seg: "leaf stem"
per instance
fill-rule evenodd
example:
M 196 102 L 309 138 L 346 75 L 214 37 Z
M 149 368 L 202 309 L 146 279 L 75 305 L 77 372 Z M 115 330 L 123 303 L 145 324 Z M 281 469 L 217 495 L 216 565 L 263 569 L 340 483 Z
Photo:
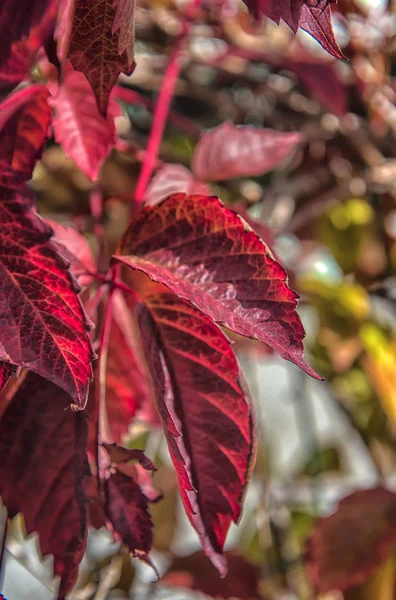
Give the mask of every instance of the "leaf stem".
M 181 23 L 182 30 L 172 50 L 170 57 L 164 76 L 163 82 L 155 109 L 154 114 L 153 123 L 147 147 L 146 157 L 139 175 L 134 195 L 134 202 L 137 208 L 142 204 L 146 190 L 156 162 L 171 104 L 175 88 L 181 69 L 181 51 L 185 41 L 189 34 L 193 23 L 192 18 L 199 6 L 201 0 L 190 0 L 183 19 Z

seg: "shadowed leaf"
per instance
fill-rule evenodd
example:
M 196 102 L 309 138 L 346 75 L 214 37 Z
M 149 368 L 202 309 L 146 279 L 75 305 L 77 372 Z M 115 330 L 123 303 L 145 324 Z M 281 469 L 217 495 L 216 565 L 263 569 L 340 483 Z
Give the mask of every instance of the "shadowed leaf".
M 314 377 L 318 377 L 304 360 L 302 340 L 304 336 L 304 330 L 296 310 L 298 295 L 288 287 L 286 272 L 273 258 L 265 244 L 238 215 L 224 207 L 217 197 L 187 196 L 181 194 L 171 196 L 155 207 L 145 207 L 130 224 L 121 243 L 119 260 L 135 269 L 145 272 L 150 278 L 163 284 L 176 294 L 194 305 L 216 322 L 243 336 L 258 339 L 270 345 L 284 358 L 292 361 Z
M 197 552 L 189 556 L 177 558 L 174 562 L 169 572 L 162 578 L 161 583 L 166 586 L 189 588 L 200 592 L 212 598 L 233 598 L 243 600 L 259 600 L 263 598 L 259 591 L 259 571 L 257 567 L 249 563 L 241 556 L 233 552 L 225 553 L 229 569 L 227 576 L 221 580 L 216 570 L 205 557 L 204 552 Z
M 199 311 L 172 294 L 166 293 L 146 297 L 147 306 L 141 306 L 139 322 L 146 356 L 169 449 L 178 477 L 179 487 L 187 515 L 198 533 L 204 550 L 223 576 L 227 570 L 226 563 L 221 554 L 228 529 L 232 521 L 237 522 L 241 514 L 243 497 L 254 458 L 254 429 L 251 410 L 247 399 L 239 367 L 229 342 L 215 324 Z
M 295 147 L 302 141 L 303 137 L 300 133 L 296 132 L 287 133 L 275 131 L 270 129 L 260 129 L 250 126 L 236 126 L 229 122 L 226 122 L 203 135 L 196 147 L 192 161 L 192 169 L 196 177 L 203 181 L 227 180 L 236 177 L 262 175 L 271 170 L 283 162 Z
M 135 36 L 135 21 L 134 17 L 135 11 L 135 0 L 113 0 L 113 4 L 116 8 L 116 11 L 113 23 L 112 32 L 118 35 L 118 52 L 121 57 L 125 52 L 128 58 L 129 64 L 133 64 Z
M 0 360 L 28 367 L 57 384 L 70 394 L 76 403 L 82 408 L 85 404 L 91 373 L 90 361 L 92 353 L 87 332 L 89 327 L 77 294 L 77 288 L 67 271 L 68 263 L 58 254 L 56 246 L 51 240 L 52 232 L 49 226 L 35 214 L 31 192 L 6 165 L 0 165 L 0 270 L 2 285 L 0 289 L 0 314 L 3 324 L 0 346 Z
M 156 468 L 151 461 L 151 460 L 146 457 L 143 451 L 136 449 L 125 448 L 114 444 L 102 443 L 101 445 L 103 446 L 109 455 L 111 462 L 116 464 L 119 463 L 125 463 L 131 461 L 135 461 L 139 462 L 144 469 L 152 471 L 156 471 Z
M 54 132 L 56 141 L 62 146 L 65 152 L 92 181 L 97 179 L 102 163 L 113 147 L 115 140 L 115 134 L 114 117 L 119 114 L 119 109 L 115 102 L 110 103 L 109 115 L 105 118 L 99 113 L 93 92 L 84 74 L 74 70 L 69 62 L 65 68 L 64 78 L 59 88 L 54 94 L 51 103 L 55 112 L 53 123 Z
M 17 368 L 13 365 L 4 362 L 0 362 L 0 392 L 2 391 L 8 382 L 11 376 L 16 372 Z
M 114 439 L 117 443 L 121 441 L 123 435 L 128 431 L 128 427 L 137 413 L 149 416 L 153 402 L 146 369 L 139 354 L 136 342 L 138 333 L 135 322 L 131 319 L 131 311 L 126 301 L 120 292 L 116 291 L 113 295 L 113 318 L 109 342 L 106 375 L 106 407 L 110 428 Z
M 110 93 L 116 82 L 118 76 L 121 72 L 127 75 L 131 74 L 134 68 L 131 52 L 126 48 L 128 35 L 124 36 L 127 26 L 121 22 L 123 15 L 123 6 L 126 6 L 125 0 L 117 0 L 118 8 L 114 4 L 114 0 L 97 0 L 93 3 L 89 0 L 76 0 L 75 10 L 69 49 L 69 57 L 75 69 L 84 73 L 93 90 L 99 110 L 102 114 L 106 116 Z M 120 56 L 119 50 L 125 47 Z
M 70 261 L 70 272 L 77 280 L 81 286 L 88 286 L 92 281 L 92 277 L 87 273 L 95 273 L 97 269 L 95 259 L 93 255 L 92 250 L 86 238 L 73 227 L 67 227 L 58 222 L 47 219 L 47 221 L 54 233 L 53 239 L 61 248 L 61 252 L 66 251 L 65 257 Z
M 148 500 L 134 479 L 116 469 L 104 483 L 105 511 L 106 517 L 109 521 L 116 536 L 126 545 L 133 556 L 146 560 L 151 549 L 153 540 L 152 523 L 148 508 Z
M 315 38 L 327 52 L 338 58 L 345 58 L 337 44 L 334 34 L 331 21 L 331 4 L 337 2 L 337 0 L 244 0 L 245 3 L 256 18 L 260 19 L 264 14 L 278 24 L 283 20 L 296 33 L 299 28 L 303 29 Z
M 51 112 L 48 103 L 48 92 L 45 86 L 37 85 L 32 85 L 10 95 L 0 106 L 0 160 L 8 163 L 14 170 L 23 173 L 25 179 L 30 179 L 36 162 L 40 156 L 47 137 L 51 119 Z
M 69 396 L 54 384 L 31 372 L 27 376 L 3 414 L 0 424 L 0 450 L 2 458 L 0 465 L 0 493 L 11 517 L 23 512 L 27 533 L 38 531 L 41 551 L 44 555 L 53 553 L 55 573 L 61 577 L 59 596 L 63 598 L 76 579 L 78 567 L 85 548 L 86 524 L 86 515 L 84 493 L 84 476 L 86 465 L 87 427 L 84 413 L 67 410 L 70 400 Z
M 33 63 L 36 53 L 50 35 L 55 25 L 58 0 L 2 0 L 0 7 L 0 29 L 1 33 L 0 44 L 0 87 L 13 87 L 20 83 Z
M 321 593 L 336 589 L 342 591 L 358 585 L 366 581 L 379 565 L 386 560 L 396 546 L 396 494 L 379 487 L 378 488 L 358 491 L 342 500 L 336 512 L 331 516 L 320 521 L 308 542 L 308 572 L 313 583 Z

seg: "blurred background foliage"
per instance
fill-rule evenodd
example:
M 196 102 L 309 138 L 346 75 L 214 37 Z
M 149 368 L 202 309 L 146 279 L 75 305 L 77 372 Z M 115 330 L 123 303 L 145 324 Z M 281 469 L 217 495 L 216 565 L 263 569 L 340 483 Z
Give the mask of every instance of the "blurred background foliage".
M 190 166 L 193 150 L 201 132 L 225 121 L 304 133 L 305 139 L 298 152 L 280 168 L 262 177 L 229 180 L 212 186 L 213 193 L 254 219 L 258 233 L 263 225 L 271 228 L 275 238 L 274 251 L 288 270 L 292 285 L 301 295 L 300 311 L 307 330 L 306 347 L 314 367 L 327 379 L 322 383 L 311 381 L 291 365 L 284 365 L 260 343 L 234 340 L 257 407 L 260 442 L 257 463 L 242 523 L 230 533 L 228 545 L 230 572 L 225 580 L 219 580 L 181 512 L 176 483 L 160 432 L 135 422 L 125 443 L 144 449 L 160 468 L 153 481 L 164 497 L 152 507 L 155 534 L 153 560 L 165 578 L 157 582 L 151 569 L 136 563 L 103 531 L 91 531 L 88 548 L 72 599 L 189 599 L 203 596 L 285 600 L 317 598 L 305 570 L 305 543 L 319 515 L 331 513 L 339 499 L 354 489 L 395 479 L 396 387 L 396 155 L 396 25 L 394 0 L 340 0 L 333 10 L 335 33 L 348 61 L 334 61 L 303 31 L 293 37 L 285 23 L 278 27 L 266 19 L 261 26 L 252 23 L 242 2 L 221 0 L 203 6 L 183 54 L 183 67 L 161 149 L 158 166 L 168 162 Z M 167 58 L 180 29 L 181 4 L 175 0 L 139 0 L 136 18 L 136 70 L 130 78 L 121 76 L 120 84 L 130 93 L 116 124 L 122 141 L 104 165 L 98 184 L 105 198 L 103 220 L 95 223 L 89 209 L 96 189 L 52 141 L 47 148 L 32 178 L 42 215 L 78 226 L 95 246 L 94 227 L 102 226 L 109 251 L 114 248 L 129 219 L 130 197 L 136 183 Z M 349 600 L 394 598 L 383 586 L 394 579 L 387 562 L 368 582 L 344 596 Z M 340 600 L 340 593 L 320 596 L 321 600 Z M 24 553 L 20 551 L 20 560 L 33 575 Z M 37 68 L 36 78 L 44 76 Z

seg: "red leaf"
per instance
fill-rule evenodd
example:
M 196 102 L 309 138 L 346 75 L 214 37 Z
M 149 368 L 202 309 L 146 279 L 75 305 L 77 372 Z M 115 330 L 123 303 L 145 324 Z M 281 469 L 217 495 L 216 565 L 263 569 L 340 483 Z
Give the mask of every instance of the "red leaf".
M 250 405 L 245 396 L 245 391 L 238 365 L 229 342 L 215 324 L 199 311 L 172 294 L 167 293 L 146 297 L 147 305 L 140 308 L 140 324 L 144 348 L 171 457 L 177 473 L 180 491 L 186 512 L 192 524 L 198 533 L 204 550 L 223 576 L 227 571 L 226 562 L 221 555 L 227 532 L 232 521 L 237 522 L 241 514 L 244 491 L 249 478 L 254 456 L 254 429 Z
M 157 470 L 151 461 L 151 460 L 146 457 L 143 451 L 136 449 L 125 448 L 114 443 L 114 444 L 103 443 L 101 444 L 109 455 L 111 462 L 115 464 L 120 463 L 126 463 L 132 461 L 138 461 L 144 469 L 151 471 L 155 471 Z
M 192 170 L 198 179 L 207 181 L 224 180 L 237 177 L 262 175 L 281 164 L 302 140 L 303 136 L 298 132 L 287 133 L 266 129 L 260 129 L 250 126 L 236 126 L 229 122 L 225 122 L 211 131 L 204 134 L 196 147 L 192 162 Z
M 48 103 L 48 92 L 45 86 L 34 85 L 11 94 L 0 106 L 0 160 L 8 163 L 15 171 L 19 171 L 24 174 L 25 179 L 30 179 L 36 162 L 40 156 L 47 137 L 51 118 L 51 113 Z
M 73 69 L 69 62 L 65 69 L 64 79 L 52 99 L 51 103 L 55 112 L 53 123 L 54 132 L 56 141 L 62 146 L 65 152 L 91 180 L 96 180 L 104 160 L 110 152 L 115 142 L 115 134 L 114 117 L 120 113 L 115 101 L 111 103 L 108 116 L 105 118 L 99 113 L 93 92 L 87 80 L 83 74 Z
M 27 187 L 23 185 L 17 175 L 5 165 L 0 165 L 0 269 L 2 285 L 0 289 L 1 318 L 3 326 L 0 347 L 0 360 L 27 367 L 57 384 L 70 394 L 78 406 L 84 407 L 91 374 L 90 362 L 92 353 L 87 332 L 89 326 L 76 293 L 77 288 L 67 271 L 68 263 L 56 252 L 56 247 L 51 240 L 52 230 L 34 213 L 32 196 Z
M 7 363 L 3 362 L 0 362 L 0 392 L 4 389 L 10 378 L 16 371 L 16 367 Z
M 298 295 L 288 287 L 286 272 L 272 257 L 267 247 L 241 218 L 233 212 L 225 208 L 217 197 L 187 196 L 181 194 L 171 196 L 155 207 L 145 207 L 130 224 L 121 243 L 119 260 L 135 269 L 145 272 L 150 278 L 163 284 L 176 294 L 191 303 L 216 322 L 243 336 L 258 339 L 272 346 L 282 357 L 295 363 L 313 377 L 319 378 L 304 360 L 302 340 L 304 336 L 304 330 L 296 310 Z
M 305 0 L 301 12 L 300 27 L 315 38 L 318 43 L 330 54 L 335 57 L 343 59 L 345 58 L 338 45 L 334 33 L 331 20 L 331 10 L 330 5 L 332 0 Z
M 181 165 L 177 164 L 167 164 L 159 170 L 157 172 L 151 181 L 147 189 L 145 198 L 146 204 L 153 205 L 164 199 L 168 196 L 175 193 L 197 194 L 210 195 L 210 190 L 207 185 L 196 180 L 192 173 L 188 169 Z
M 345 116 L 348 106 L 347 89 L 344 83 L 340 79 L 336 70 L 331 62 L 318 60 L 308 57 L 295 58 L 288 60 L 285 67 L 294 73 L 309 93 L 315 99 L 326 108 L 338 116 Z
M 0 421 L 0 493 L 11 517 L 21 512 L 24 516 L 27 533 L 38 532 L 41 550 L 44 555 L 53 553 L 55 573 L 61 576 L 59 596 L 63 598 L 76 580 L 78 568 L 85 549 L 86 523 L 86 514 L 84 492 L 84 477 L 86 465 L 87 426 L 84 413 L 67 410 L 70 400 L 68 395 L 51 382 L 45 380 L 33 373 L 28 373 L 24 381 L 7 407 Z
M 15 86 L 22 80 L 32 64 L 38 50 L 51 34 L 55 24 L 57 8 L 57 0 L 14 0 L 2 0 L 0 11 L 0 29 L 1 33 L 0 50 L 0 87 Z
M 257 19 L 265 14 L 279 25 L 281 19 L 287 23 L 295 34 L 299 27 L 307 32 L 315 38 L 327 52 L 338 58 L 345 58 L 338 45 L 335 39 L 331 21 L 331 4 L 337 2 L 337 0 L 243 0 Z
M 138 337 L 138 332 L 131 316 L 131 311 L 121 293 L 116 291 L 113 295 L 113 319 L 109 342 L 106 376 L 106 408 L 111 431 L 115 441 L 119 442 L 138 411 L 152 405 L 151 392 L 148 383 L 148 376 L 138 352 L 135 341 Z
M 105 509 L 106 516 L 110 523 L 116 536 L 126 545 L 133 556 L 138 557 L 144 560 L 148 560 L 148 554 L 151 549 L 153 540 L 152 523 L 148 508 L 148 503 L 147 499 L 134 479 L 116 469 L 104 483 Z
M 77 280 L 81 286 L 88 286 L 92 281 L 92 277 L 86 274 L 87 272 L 94 273 L 97 271 L 96 262 L 89 244 L 85 237 L 72 227 L 67 227 L 55 221 L 46 219 L 54 233 L 53 240 L 60 246 L 61 252 L 70 263 L 70 272 Z
M 135 0 L 113 0 L 113 4 L 116 8 L 116 10 L 112 30 L 113 34 L 118 32 L 118 52 L 121 57 L 125 52 L 128 58 L 129 64 L 133 64 L 134 56 L 135 30 Z
M 117 9 L 113 4 L 114 0 L 97 0 L 93 3 L 89 0 L 76 0 L 76 4 L 69 50 L 69 57 L 75 69 L 84 73 L 94 92 L 99 111 L 106 116 L 110 93 L 116 82 L 118 76 L 121 72 L 130 75 L 134 68 L 134 63 L 131 59 L 131 53 L 125 50 L 119 55 L 119 51 L 127 43 L 124 34 L 126 30 L 120 21 L 124 3 L 119 5 Z
M 396 494 L 380 487 L 373 489 L 358 491 L 342 500 L 337 511 L 331 516 L 320 521 L 308 544 L 308 570 L 311 580 L 321 593 L 336 589 L 342 591 L 358 585 L 367 580 L 379 565 L 384 562 L 396 546 Z
M 188 588 L 200 592 L 212 598 L 235 598 L 243 600 L 258 600 L 262 599 L 259 589 L 259 569 L 254 565 L 249 563 L 241 556 L 234 552 L 225 553 L 229 567 L 229 572 L 225 578 L 220 579 L 216 570 L 205 558 L 204 552 L 197 552 L 189 556 L 177 558 L 173 564 L 170 571 L 161 579 L 161 585 Z

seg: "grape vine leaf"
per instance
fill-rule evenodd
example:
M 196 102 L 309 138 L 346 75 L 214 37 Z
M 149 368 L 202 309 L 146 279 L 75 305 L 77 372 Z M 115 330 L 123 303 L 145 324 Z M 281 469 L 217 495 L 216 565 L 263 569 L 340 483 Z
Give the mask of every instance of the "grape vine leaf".
M 281 132 L 269 129 L 261 129 L 250 126 L 236 126 L 230 122 L 225 122 L 203 135 L 197 145 L 192 160 L 192 169 L 196 177 L 202 181 L 215 181 L 225 180 L 237 177 L 262 175 L 271 170 L 283 162 L 304 138 L 299 132 Z
M 91 359 L 93 355 L 88 336 L 89 326 L 77 294 L 78 289 L 68 272 L 68 263 L 57 251 L 57 247 L 51 240 L 52 230 L 34 211 L 32 195 L 19 176 L 6 164 L 0 162 L 0 269 L 2 284 L 0 292 L 1 306 L 0 316 L 3 324 L 0 348 L 0 360 L 19 366 L 26 366 L 57 384 L 70 394 L 78 407 L 84 407 L 91 375 Z
M 125 52 L 128 58 L 129 64 L 133 64 L 134 56 L 135 30 L 135 0 L 113 0 L 113 3 L 116 8 L 112 29 L 113 35 L 118 32 L 118 52 L 121 57 Z
M 113 0 L 97 0 L 93 3 L 89 0 L 76 0 L 69 50 L 69 57 L 75 69 L 85 75 L 93 90 L 99 110 L 104 117 L 106 117 L 110 93 L 120 73 L 129 75 L 133 72 L 135 64 L 131 58 L 132 54 L 126 47 L 120 55 L 120 49 L 127 45 L 128 35 L 124 36 L 126 26 L 120 21 L 123 16 L 123 6 L 127 6 L 124 0 L 116 7 Z
M 379 565 L 384 562 L 396 547 L 396 494 L 381 487 L 372 489 L 360 490 L 343 499 L 335 513 L 319 522 L 308 542 L 308 553 L 307 566 L 311 581 L 322 594 L 332 590 L 344 591 L 365 582 Z
M 5 362 L 0 362 L 0 392 L 2 391 L 8 382 L 10 378 L 16 371 L 17 370 L 15 366 Z
M 86 513 L 84 493 L 84 477 L 86 465 L 87 424 L 84 412 L 67 410 L 70 400 L 68 395 L 53 383 L 30 371 L 3 413 L 0 423 L 0 450 L 2 458 L 0 466 L 0 493 L 11 517 L 23 512 L 27 533 L 38 532 L 42 554 L 54 554 L 54 570 L 61 578 L 59 597 L 63 599 L 76 580 L 79 563 L 84 553 L 86 533 Z
M 21 172 L 26 180 L 30 179 L 36 162 L 40 156 L 45 142 L 47 138 L 51 119 L 51 112 L 48 102 L 48 92 L 45 86 L 39 85 L 33 85 L 22 89 L 10 95 L 0 106 L 0 160 L 6 162 L 16 171 Z
M 283 19 L 295 34 L 300 27 L 315 38 L 328 53 L 338 58 L 345 58 L 338 45 L 334 35 L 331 19 L 331 4 L 337 2 L 337 0 L 244 0 L 245 3 L 256 18 L 260 19 L 264 14 L 278 24 Z
M 30 1 L 22 0 L 2 0 L 0 7 L 0 29 L 2 33 L 0 43 L 0 88 L 14 87 L 23 79 L 33 62 L 37 52 L 51 34 L 55 24 L 58 4 L 58 0 L 34 0 Z
M 113 294 L 113 317 L 109 341 L 106 374 L 106 408 L 110 429 L 114 440 L 118 443 L 127 431 L 129 425 L 137 414 L 152 406 L 153 402 L 145 366 L 139 354 L 136 344 L 138 333 L 136 326 L 131 317 L 131 311 L 121 292 L 117 289 Z
M 288 287 L 286 272 L 273 257 L 265 244 L 238 215 L 225 207 L 217 197 L 175 194 L 153 207 L 147 206 L 131 222 L 120 244 L 119 253 L 115 259 L 147 274 L 152 280 L 160 282 L 173 292 L 199 309 L 216 322 L 241 335 L 265 342 L 273 348 L 284 358 L 293 362 L 315 378 L 320 378 L 304 360 L 303 345 L 304 329 L 296 310 L 298 295 Z
M 238 364 L 229 342 L 218 327 L 202 313 L 173 294 L 164 293 L 147 297 L 139 309 L 139 322 L 146 358 L 150 371 L 158 409 L 166 436 L 171 457 L 177 473 L 180 492 L 187 515 L 198 534 L 205 552 L 223 576 L 228 571 L 222 552 L 227 532 L 232 521 L 237 522 L 241 514 L 244 491 L 249 479 L 255 453 L 255 430 L 250 403 Z
M 87 286 L 92 282 L 93 278 L 89 273 L 95 273 L 97 270 L 96 262 L 90 245 L 87 239 L 73 227 L 68 227 L 55 221 L 47 219 L 46 221 L 54 232 L 53 241 L 59 245 L 61 252 L 70 263 L 70 272 L 76 279 L 81 286 Z
M 176 558 L 170 569 L 161 581 L 161 585 L 173 587 L 180 587 L 192 589 L 212 598 L 251 600 L 264 600 L 259 590 L 259 571 L 258 567 L 250 563 L 242 556 L 235 552 L 226 552 L 225 554 L 229 568 L 228 575 L 224 579 L 219 578 L 217 571 L 210 562 L 206 560 L 203 552 L 199 551 L 189 556 Z
M 53 126 L 56 141 L 62 146 L 67 156 L 73 159 L 78 167 L 92 180 L 96 180 L 104 160 L 111 150 L 115 142 L 115 132 L 114 119 L 119 113 L 118 105 L 110 100 L 108 115 L 104 118 L 98 110 L 93 92 L 84 74 L 73 69 L 72 65 L 68 62 L 65 66 L 63 79 L 59 89 L 55 90 L 51 101 L 54 111 Z
M 148 500 L 133 477 L 129 476 L 117 469 L 113 469 L 113 471 L 103 484 L 105 501 L 104 506 L 105 514 L 115 534 L 128 548 L 132 555 L 150 563 L 148 556 L 152 546 L 153 538 L 153 525 L 148 508 Z

